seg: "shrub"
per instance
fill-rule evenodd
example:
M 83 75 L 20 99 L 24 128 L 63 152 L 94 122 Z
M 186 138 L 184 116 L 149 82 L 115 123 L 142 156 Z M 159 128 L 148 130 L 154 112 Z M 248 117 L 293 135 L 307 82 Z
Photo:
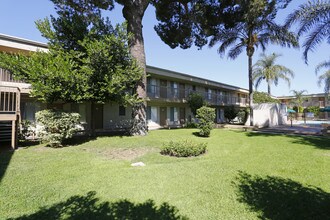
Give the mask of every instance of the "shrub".
M 197 128 L 198 124 L 195 122 L 190 122 L 188 123 L 187 123 L 185 127 L 188 128 Z
M 215 114 L 215 110 L 216 109 L 204 106 L 197 110 L 197 118 L 199 119 L 198 126 L 199 130 L 200 128 L 199 135 L 205 137 L 209 137 L 210 135 L 210 133 L 213 128 L 214 124 L 214 120 L 216 116 Z
M 163 144 L 163 146 L 160 153 L 164 155 L 166 155 L 178 157 L 184 157 L 197 156 L 202 154 L 206 152 L 207 147 L 206 143 L 196 143 L 192 141 L 188 140 L 183 140 L 185 141 L 176 141 L 178 142 L 171 141 L 168 143 Z
M 19 127 L 18 138 L 20 141 L 24 141 L 27 140 L 28 137 L 32 136 L 34 139 L 35 133 L 35 124 L 32 122 L 28 120 L 22 120 Z
M 77 113 L 67 113 L 62 111 L 48 110 L 43 110 L 36 113 L 36 120 L 39 125 L 41 125 L 41 128 L 38 134 L 43 141 L 48 142 L 48 146 L 55 147 L 61 147 L 64 140 L 72 137 L 74 133 L 78 131 L 77 125 L 79 124 L 80 115 Z
M 256 91 L 253 94 L 253 102 L 257 104 L 266 103 L 280 103 L 280 100 L 272 98 L 270 95 L 264 92 L 260 92 Z
M 191 93 L 188 95 L 187 102 L 190 108 L 192 113 L 194 114 L 194 117 L 197 113 L 197 109 L 201 108 L 201 107 L 206 104 L 205 103 L 204 98 L 200 93 L 194 92 L 195 93 Z
M 307 112 L 315 113 L 314 114 L 314 116 L 318 117 L 316 116 L 318 116 L 320 111 L 320 107 L 318 106 L 311 106 L 307 107 Z
M 229 106 L 225 106 L 224 109 L 224 116 L 228 121 L 230 124 L 237 116 L 238 112 L 236 108 L 234 107 L 236 106 L 231 105 Z
M 241 108 L 237 114 L 237 116 L 239 123 L 244 124 L 245 124 L 245 123 L 247 119 L 248 113 L 248 109 L 246 108 L 242 109 Z

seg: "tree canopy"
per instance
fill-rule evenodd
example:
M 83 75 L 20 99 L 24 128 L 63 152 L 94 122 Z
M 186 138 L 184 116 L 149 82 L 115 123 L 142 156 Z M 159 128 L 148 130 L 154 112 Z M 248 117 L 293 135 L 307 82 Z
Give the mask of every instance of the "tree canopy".
M 329 36 L 330 28 L 330 2 L 323 0 L 313 0 L 300 5 L 298 9 L 294 10 L 288 17 L 286 21 L 286 26 L 289 27 L 294 24 L 298 24 L 297 33 L 299 37 L 306 36 L 302 46 L 304 47 L 303 56 L 307 64 L 308 58 L 308 52 L 312 51 L 313 52 L 319 44 L 321 44 L 324 40 L 328 43 L 330 43 L 330 34 Z
M 108 19 L 104 19 L 101 15 L 101 8 L 107 9 L 111 9 L 113 2 L 108 0 L 53 0 L 58 17 L 51 16 L 51 19 L 40 20 L 36 22 L 38 28 L 44 37 L 48 39 L 49 52 L 39 52 L 33 53 L 28 56 L 17 54 L 9 54 L 1 53 L 1 58 L 0 65 L 9 70 L 17 77 L 21 78 L 32 85 L 32 94 L 41 100 L 47 102 L 53 102 L 59 100 L 70 102 L 77 102 L 88 101 L 102 103 L 111 100 L 121 102 L 133 102 L 136 96 L 133 90 L 137 81 L 141 79 L 142 75 L 141 71 L 136 62 L 132 57 L 129 50 L 128 41 L 129 37 L 126 31 L 126 25 L 118 25 L 114 28 L 110 23 Z
M 324 84 L 324 92 L 327 94 L 329 94 L 330 90 L 330 61 L 325 61 L 321 63 L 316 67 L 315 72 L 317 75 L 321 70 L 322 69 L 326 69 L 325 72 L 318 77 L 318 85 L 321 86 L 323 82 Z
M 68 51 L 60 48 L 54 48 L 50 47 L 49 52 L 40 52 L 32 53 L 28 56 L 17 54 L 0 53 L 0 66 L 9 70 L 17 77 L 32 85 L 32 95 L 45 102 L 51 103 L 59 100 L 69 102 L 78 102 L 89 101 L 99 103 L 105 103 L 106 101 L 129 102 L 133 102 L 135 97 L 133 91 L 136 82 L 141 76 L 141 72 L 135 61 L 131 57 L 127 44 L 126 32 L 123 27 L 118 26 L 116 29 L 117 35 L 106 35 L 102 39 L 94 40 L 86 38 L 78 44 L 82 51 L 76 51 L 72 50 Z
M 218 52 L 222 57 L 228 49 L 228 57 L 232 59 L 236 58 L 245 50 L 248 57 L 249 98 L 251 109 L 253 103 L 252 58 L 256 49 L 259 47 L 264 51 L 269 43 L 289 47 L 291 46 L 298 47 L 298 43 L 295 35 L 287 30 L 288 29 L 274 22 L 278 10 L 285 8 L 292 0 L 259 0 L 217 1 L 199 0 L 183 1 L 153 0 L 157 13 L 157 18 L 161 23 L 155 27 L 158 34 L 164 42 L 173 48 L 179 46 L 183 48 L 189 48 L 193 43 L 197 46 L 201 47 L 207 44 L 211 47 L 215 46 L 219 43 Z M 250 109 L 250 122 L 253 126 L 253 111 Z
M 289 87 L 290 87 L 290 78 L 294 78 L 294 74 L 293 71 L 286 67 L 282 65 L 276 64 L 276 59 L 282 55 L 274 53 L 273 53 L 269 55 L 264 54 L 263 52 L 260 56 L 261 57 L 253 66 L 253 80 L 255 83 L 255 88 L 257 89 L 261 82 L 264 80 L 267 82 L 268 92 L 269 95 L 271 95 L 271 84 L 273 84 L 277 87 L 279 79 L 281 79 L 287 82 Z

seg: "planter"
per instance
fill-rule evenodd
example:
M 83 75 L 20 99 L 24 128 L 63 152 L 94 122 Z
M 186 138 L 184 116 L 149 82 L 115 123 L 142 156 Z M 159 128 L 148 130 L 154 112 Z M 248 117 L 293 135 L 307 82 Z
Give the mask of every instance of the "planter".
M 296 113 L 296 120 L 303 120 L 304 113 Z

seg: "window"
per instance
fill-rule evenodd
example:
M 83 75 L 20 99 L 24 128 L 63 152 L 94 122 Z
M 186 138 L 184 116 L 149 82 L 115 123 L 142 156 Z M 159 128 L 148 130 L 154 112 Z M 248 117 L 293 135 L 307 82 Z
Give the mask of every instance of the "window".
M 207 99 L 210 100 L 212 99 L 212 90 L 208 88 L 205 88 L 205 91 L 207 95 Z
M 177 98 L 178 94 L 178 84 L 175 82 L 171 82 L 170 84 L 171 88 L 171 92 L 173 96 L 173 98 Z
M 193 92 L 194 91 L 196 91 L 196 86 L 194 84 L 192 87 Z
M 151 106 L 147 106 L 147 120 L 151 120 Z
M 176 107 L 170 107 L 170 121 L 178 121 L 178 111 Z
M 126 114 L 126 108 L 123 106 L 119 106 L 119 116 L 125 116 Z

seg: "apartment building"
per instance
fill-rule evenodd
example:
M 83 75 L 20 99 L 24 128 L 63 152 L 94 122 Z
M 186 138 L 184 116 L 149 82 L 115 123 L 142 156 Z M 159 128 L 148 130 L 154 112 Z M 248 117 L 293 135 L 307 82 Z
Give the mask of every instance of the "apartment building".
M 330 106 L 330 99 L 328 99 L 326 94 L 324 93 L 319 93 L 317 94 L 309 94 L 303 95 L 304 99 L 304 101 L 302 105 L 305 108 L 312 106 L 316 106 L 322 109 L 323 108 L 327 106 Z M 281 101 L 281 102 L 292 108 L 293 107 L 297 104 L 294 103 L 295 97 L 296 96 L 281 96 L 276 98 Z
M 190 110 L 187 100 L 188 94 L 196 92 L 202 94 L 205 99 L 210 105 L 216 109 L 216 122 L 220 123 L 225 121 L 224 116 L 224 106 L 231 105 L 237 106 L 238 108 L 247 106 L 248 90 L 214 81 L 151 66 L 147 66 L 147 117 L 149 129 L 155 129 L 163 127 L 180 127 L 193 119 L 193 115 Z M 81 122 L 83 129 L 89 130 L 92 119 L 95 124 L 95 128 L 100 131 L 113 130 L 127 128 L 130 124 L 132 110 L 130 106 L 121 106 L 114 102 L 110 102 L 103 104 L 97 104 L 92 107 L 91 103 L 68 103 L 58 102 L 51 104 L 40 103 L 36 98 L 30 97 L 31 85 L 14 79 L 9 71 L 0 68 L 0 140 L 4 141 L 11 137 L 13 147 L 16 144 L 14 139 L 18 122 L 22 120 L 26 120 L 35 121 L 35 113 L 40 110 L 48 108 L 55 108 L 73 112 L 78 112 L 81 116 Z M 47 51 L 47 44 L 32 41 L 15 37 L 0 34 L 0 51 L 7 52 L 13 52 L 28 53 L 40 50 Z

